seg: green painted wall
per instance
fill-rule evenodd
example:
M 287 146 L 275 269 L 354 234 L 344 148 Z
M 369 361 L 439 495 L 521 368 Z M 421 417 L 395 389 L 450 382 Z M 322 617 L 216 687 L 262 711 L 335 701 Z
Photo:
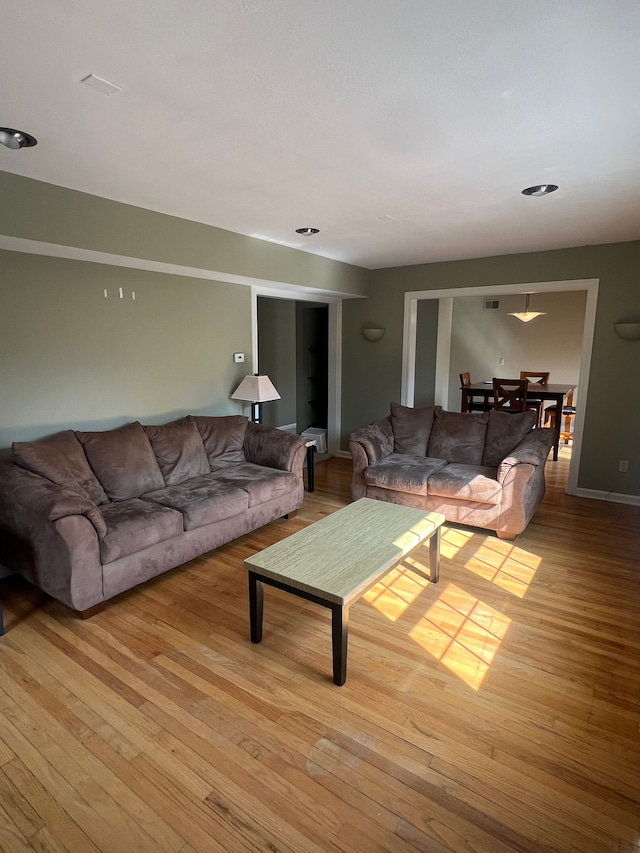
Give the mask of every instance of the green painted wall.
M 0 171 L 0 234 L 112 254 L 304 286 L 346 294 L 365 295 L 369 273 L 364 269 L 210 226 L 162 214 Z
M 640 496 L 640 443 L 637 436 L 640 417 L 640 344 L 622 341 L 614 334 L 613 323 L 620 320 L 640 320 L 640 241 L 562 250 L 378 270 L 372 273 L 370 299 L 344 302 L 343 444 L 345 448 L 349 432 L 389 412 L 389 402 L 400 398 L 404 292 L 545 281 L 599 278 L 600 282 L 581 466 L 578 481 L 581 488 Z M 379 344 L 368 344 L 360 334 L 367 318 L 386 327 L 386 335 Z M 619 459 L 629 459 L 629 474 L 618 473 Z
M 117 268 L 103 265 L 0 251 L 0 449 L 7 449 L 13 440 L 31 440 L 71 426 L 80 429 L 106 429 L 135 419 L 158 424 L 189 413 L 216 414 L 245 413 L 243 405 L 228 398 L 246 371 L 246 365 L 233 364 L 232 353 L 243 350 L 251 359 L 251 293 L 248 287 Z M 118 298 L 122 286 L 124 299 Z

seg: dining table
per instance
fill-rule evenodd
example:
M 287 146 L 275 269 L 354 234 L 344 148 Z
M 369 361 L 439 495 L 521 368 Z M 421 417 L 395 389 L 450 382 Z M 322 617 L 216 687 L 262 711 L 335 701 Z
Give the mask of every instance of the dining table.
M 566 398 L 578 386 L 570 383 L 547 384 L 529 383 L 527 393 L 527 399 L 547 401 L 557 406 L 557 411 L 561 412 Z M 461 412 L 469 412 L 469 402 L 471 398 L 482 397 L 486 403 L 493 399 L 493 380 L 479 381 L 461 389 L 462 396 L 461 405 Z M 559 429 L 553 448 L 553 460 L 557 462 L 559 450 Z

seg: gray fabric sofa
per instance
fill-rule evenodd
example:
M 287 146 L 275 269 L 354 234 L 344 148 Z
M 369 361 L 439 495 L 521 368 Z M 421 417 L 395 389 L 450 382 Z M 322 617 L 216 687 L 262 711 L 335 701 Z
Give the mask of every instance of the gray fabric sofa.
M 516 414 L 494 411 L 479 413 L 448 412 L 437 406 L 415 409 L 391 403 L 391 414 L 351 434 L 349 444 L 353 462 L 351 493 L 354 500 L 363 496 L 442 513 L 448 521 L 494 530 L 500 539 L 513 539 L 525 529 L 543 497 L 545 488 L 544 467 L 556 435 L 555 429 L 534 429 L 536 414 L 532 411 Z
M 76 611 L 89 611 L 114 596 L 248 532 L 297 510 L 304 500 L 303 471 L 305 438 L 250 422 L 243 416 L 211 417 L 189 416 L 165 425 L 143 426 L 137 421 L 108 431 L 90 432 L 67 430 L 37 441 L 13 443 L 13 460 L 0 464 L 0 562 Z

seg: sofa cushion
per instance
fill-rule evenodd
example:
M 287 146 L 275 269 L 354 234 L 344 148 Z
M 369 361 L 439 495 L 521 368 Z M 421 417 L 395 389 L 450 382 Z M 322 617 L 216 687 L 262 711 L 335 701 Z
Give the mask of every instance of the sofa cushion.
M 512 413 L 497 411 L 492 411 L 488 413 L 489 418 L 482 461 L 482 465 L 498 466 L 534 427 L 536 423 L 536 413 L 533 409 L 520 413 Z
M 202 438 L 196 424 L 192 418 L 186 417 L 163 425 L 145 425 L 144 430 L 150 442 L 165 484 L 169 486 L 209 473 L 210 469 Z
M 299 479 L 292 473 L 246 462 L 212 472 L 212 478 L 222 484 L 244 490 L 248 495 L 248 506 L 252 507 L 287 494 L 299 486 Z
M 245 416 L 222 416 L 218 417 L 200 416 L 188 416 L 188 419 L 195 421 L 203 441 L 210 469 L 212 471 L 227 467 L 245 461 L 243 446 L 248 420 Z
M 441 407 L 432 406 L 420 408 L 412 408 L 396 403 L 391 403 L 391 421 L 394 437 L 394 453 L 418 454 L 423 456 L 427 455 L 427 448 L 435 414 Z M 439 454 L 428 454 L 436 457 Z
M 438 470 L 428 479 L 428 494 L 432 496 L 476 501 L 496 505 L 500 503 L 502 494 L 502 488 L 497 479 L 497 468 L 487 466 L 452 463 Z
M 444 458 L 449 462 L 476 465 L 480 465 L 482 460 L 488 421 L 488 413 L 464 413 L 450 412 L 437 409 L 427 448 L 427 455 L 431 457 Z
M 371 486 L 420 495 L 427 495 L 427 480 L 434 472 L 447 465 L 447 460 L 421 456 L 420 454 L 392 453 L 381 460 L 369 466 L 364 472 L 365 482 Z
M 105 536 L 100 540 L 100 555 L 103 564 L 128 556 L 156 544 L 180 535 L 183 531 L 183 519 L 180 513 L 154 503 L 137 499 L 131 499 L 108 504 L 101 508 L 102 513 L 107 529 Z
M 121 501 L 139 497 L 143 493 L 164 487 L 165 483 L 148 438 L 141 424 L 137 421 L 112 430 L 97 432 L 76 432 L 77 436 L 84 448 L 88 461 L 111 501 Z
M 39 475 L 60 486 L 71 490 L 95 504 L 107 503 L 108 497 L 88 463 L 83 447 L 72 430 L 67 430 L 41 439 L 29 442 L 13 442 L 12 447 L 15 460 L 21 467 Z
M 183 515 L 185 531 L 229 518 L 246 510 L 249 504 L 247 491 L 216 481 L 209 473 L 186 481 L 178 485 L 174 485 L 143 495 L 141 499 L 175 509 Z

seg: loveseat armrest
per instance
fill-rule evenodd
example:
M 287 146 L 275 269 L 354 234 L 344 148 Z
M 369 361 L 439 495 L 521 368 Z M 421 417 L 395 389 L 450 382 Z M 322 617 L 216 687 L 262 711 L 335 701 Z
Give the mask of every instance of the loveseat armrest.
M 503 485 L 507 476 L 513 467 L 521 463 L 528 464 L 536 467 L 545 465 L 549 452 L 557 439 L 557 430 L 553 428 L 541 428 L 531 430 L 508 456 L 503 459 L 498 468 L 498 482 Z
M 303 436 L 295 435 L 286 431 L 262 425 L 249 421 L 245 435 L 243 449 L 247 461 L 275 469 L 292 472 L 302 480 L 303 474 L 303 469 L 306 452 L 306 440 Z
M 352 444 L 359 445 L 364 451 L 368 465 L 372 464 L 392 453 L 394 448 L 394 437 L 390 415 L 372 423 L 352 433 L 349 438 L 349 446 L 353 453 Z
M 351 497 L 356 500 L 366 495 L 366 485 L 364 477 L 364 472 L 368 466 L 391 454 L 394 448 L 394 437 L 390 415 L 372 423 L 350 434 L 349 439 L 349 448 L 352 458 Z

